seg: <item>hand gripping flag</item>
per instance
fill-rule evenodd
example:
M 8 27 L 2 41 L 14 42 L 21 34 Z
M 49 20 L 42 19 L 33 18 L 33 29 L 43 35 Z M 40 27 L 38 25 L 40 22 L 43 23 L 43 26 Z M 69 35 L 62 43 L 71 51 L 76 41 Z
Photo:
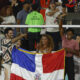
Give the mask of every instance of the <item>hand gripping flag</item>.
M 64 80 L 64 66 L 65 68 L 64 63 L 65 63 L 64 56 L 65 58 L 65 53 L 64 49 L 58 51 L 53 53 L 47 54 L 30 54 L 32 53 L 28 51 L 20 48 L 21 49 L 17 49 L 14 47 L 12 51 L 12 61 L 13 61 L 11 69 L 11 76 L 10 80 Z

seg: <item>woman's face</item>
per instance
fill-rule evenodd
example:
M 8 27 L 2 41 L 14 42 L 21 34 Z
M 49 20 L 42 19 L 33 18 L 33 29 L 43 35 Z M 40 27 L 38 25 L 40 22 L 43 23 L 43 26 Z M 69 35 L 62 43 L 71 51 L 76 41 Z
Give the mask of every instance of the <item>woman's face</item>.
M 42 40 L 41 40 L 43 45 L 47 45 L 48 44 L 48 40 L 47 37 L 43 36 L 42 35 Z
M 50 4 L 50 8 L 52 9 L 55 8 L 55 4 Z
M 11 8 L 7 8 L 6 13 L 8 16 L 11 14 Z

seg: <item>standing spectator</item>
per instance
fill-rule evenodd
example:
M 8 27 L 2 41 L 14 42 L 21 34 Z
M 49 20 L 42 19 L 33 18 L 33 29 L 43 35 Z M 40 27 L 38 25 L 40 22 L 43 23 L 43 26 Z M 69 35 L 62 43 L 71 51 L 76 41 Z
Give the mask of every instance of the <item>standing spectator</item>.
M 54 25 L 59 24 L 57 22 L 57 18 L 60 13 L 58 7 L 57 9 L 55 3 L 50 3 L 50 5 L 48 9 L 46 9 L 46 25 Z
M 66 34 L 64 34 L 64 31 L 62 27 L 62 22 L 60 19 L 60 26 L 59 24 L 61 39 L 62 37 L 62 47 L 65 48 L 66 52 L 65 63 L 65 74 L 67 74 L 69 79 L 70 80 L 75 80 L 75 76 L 74 67 L 74 62 L 73 55 L 79 55 L 79 43 L 75 40 L 73 38 L 74 33 L 73 29 L 70 28 L 66 30 Z
M 66 23 L 65 17 L 67 16 L 66 7 L 63 7 L 62 9 L 62 13 L 56 18 L 58 19 L 62 18 L 63 20 L 63 24 L 67 24 Z
M 19 24 L 24 25 L 25 23 L 26 18 L 30 10 L 30 3 L 27 2 L 23 2 L 23 9 L 22 10 L 18 12 L 17 17 L 17 24 Z M 20 31 L 21 32 L 23 33 L 27 31 L 25 28 L 21 28 Z
M 17 14 L 22 8 L 22 3 L 18 0 L 11 0 L 11 5 L 13 9 L 13 13 L 16 19 Z
M 13 38 L 13 29 L 11 28 L 6 28 L 4 32 L 5 34 L 5 39 L 2 40 L 2 45 L 3 59 L 4 59 L 3 64 L 4 67 L 7 71 L 7 75 L 8 79 L 5 80 L 10 80 L 10 73 L 11 61 L 12 63 L 11 58 L 11 54 L 12 48 L 15 42 L 20 39 L 24 37 L 25 36 L 27 35 L 25 34 L 21 34 L 20 36 Z
M 39 10 L 38 11 L 39 8 L 37 4 L 33 4 L 35 5 L 32 5 L 32 10 L 34 10 L 30 13 L 28 15 L 26 18 L 25 24 L 32 25 L 43 25 L 44 24 L 44 20 L 42 15 L 38 12 Z M 28 28 L 28 32 L 29 46 L 30 51 L 31 50 L 35 50 L 34 46 L 35 44 L 35 40 L 37 44 L 38 41 L 39 43 L 40 36 L 41 28 L 35 27 L 37 28 Z
M 26 2 L 24 2 L 23 5 L 23 9 L 22 10 L 18 12 L 17 17 L 17 24 L 21 24 L 24 25 L 25 23 L 25 21 L 30 9 L 30 4 Z
M 50 7 L 46 10 L 46 25 L 57 25 L 58 24 L 57 19 L 58 15 L 60 14 L 59 9 L 57 9 L 55 4 L 54 3 L 50 3 Z M 57 28 L 46 28 L 47 30 L 47 34 L 51 35 L 53 37 L 54 45 L 54 49 L 55 51 L 59 49 L 60 36 L 59 33 L 59 28 L 55 27 Z
M 15 18 L 13 14 L 12 7 L 8 5 L 4 7 L 1 9 L 1 14 L 0 15 L 3 20 L 3 22 L 1 24 L 7 25 L 6 24 L 8 25 L 9 24 L 15 24 L 16 22 Z

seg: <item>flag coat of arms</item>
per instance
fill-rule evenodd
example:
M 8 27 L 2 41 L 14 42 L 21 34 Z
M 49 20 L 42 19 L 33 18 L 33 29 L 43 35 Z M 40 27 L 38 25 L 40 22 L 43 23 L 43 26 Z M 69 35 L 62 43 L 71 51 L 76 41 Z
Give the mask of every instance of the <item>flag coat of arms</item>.
M 12 61 L 13 61 L 11 69 L 11 76 L 10 80 L 64 80 L 64 68 L 65 62 L 64 57 L 65 59 L 65 53 L 64 49 L 58 51 L 53 53 L 47 54 L 34 54 L 32 53 L 31 55 L 31 52 L 23 49 L 21 48 L 17 49 L 14 47 L 12 51 Z

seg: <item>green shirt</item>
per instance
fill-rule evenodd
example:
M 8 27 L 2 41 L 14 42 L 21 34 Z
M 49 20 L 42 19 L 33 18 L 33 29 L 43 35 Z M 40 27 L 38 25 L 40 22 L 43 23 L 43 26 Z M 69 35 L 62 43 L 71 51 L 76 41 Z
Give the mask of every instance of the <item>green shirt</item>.
M 25 24 L 32 25 L 43 25 L 44 24 L 44 20 L 42 14 L 38 13 L 40 12 L 34 11 L 30 13 L 29 13 L 26 19 Z M 28 28 L 28 32 L 40 32 L 41 30 L 41 28 Z

